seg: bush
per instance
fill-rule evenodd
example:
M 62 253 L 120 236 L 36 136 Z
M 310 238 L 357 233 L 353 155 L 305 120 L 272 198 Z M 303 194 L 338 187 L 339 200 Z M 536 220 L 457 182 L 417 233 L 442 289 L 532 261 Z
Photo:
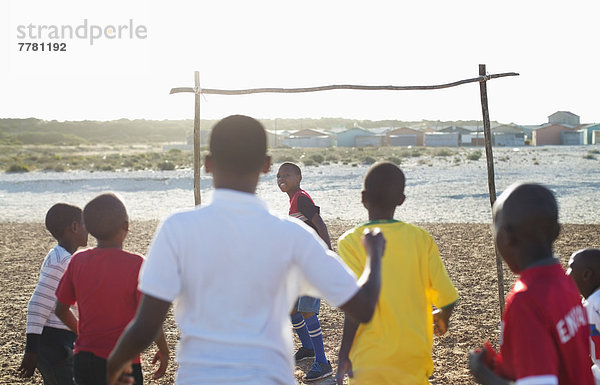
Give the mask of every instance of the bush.
M 444 157 L 454 155 L 454 152 L 444 148 L 440 148 L 442 149 L 437 149 L 433 152 L 433 156 L 440 157 Z
M 363 164 L 370 165 L 376 162 L 376 159 L 370 156 L 366 156 L 363 160 L 362 162 Z
M 396 165 L 400 165 L 402 163 L 402 159 L 398 157 L 394 156 L 389 156 L 391 157 L 387 157 L 386 160 L 387 161 Z
M 168 170 L 173 170 L 175 169 L 175 165 L 167 160 L 160 162 L 156 165 L 158 169 L 163 171 Z
M 595 160 L 597 158 L 591 153 L 589 153 L 585 155 L 582 157 L 585 159 L 591 160 Z
M 29 172 L 29 168 L 25 165 L 17 164 L 13 164 L 9 166 L 6 172 L 9 173 L 24 173 Z
M 482 155 L 482 153 L 480 150 L 476 150 L 478 151 L 471 152 L 467 155 L 467 159 L 476 161 L 480 159 Z
M 310 160 L 311 159 L 318 164 L 322 163 L 325 159 L 323 155 L 319 154 L 314 154 L 310 156 Z
M 305 159 L 303 162 L 304 166 L 313 166 L 318 164 L 312 159 L 310 157 L 309 159 Z

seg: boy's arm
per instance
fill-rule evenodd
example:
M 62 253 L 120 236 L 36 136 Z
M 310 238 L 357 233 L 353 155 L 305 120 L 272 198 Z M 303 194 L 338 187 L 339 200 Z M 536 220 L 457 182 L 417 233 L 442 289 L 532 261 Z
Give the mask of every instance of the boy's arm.
M 152 378 L 157 379 L 162 378 L 166 372 L 169 362 L 169 357 L 170 353 L 163 328 L 161 327 L 158 338 L 155 340 L 158 350 L 153 358 L 152 365 L 160 361 L 159 367 L 154 374 Z
M 153 342 L 158 339 L 157 336 L 160 331 L 171 304 L 172 303 L 144 294 L 143 293 L 140 305 L 134 318 L 127 327 L 119 339 L 115 347 L 108 358 L 107 363 L 107 384 L 112 385 L 116 384 L 122 373 L 129 367 L 129 362 L 139 354 Z
M 352 364 L 349 358 L 349 353 L 351 349 L 354 338 L 359 325 L 359 323 L 354 320 L 347 314 L 345 314 L 343 333 L 342 339 L 338 356 L 338 367 L 336 377 L 336 381 L 338 385 L 343 385 L 344 376 L 347 375 L 353 379 Z
M 75 333 L 78 334 L 77 319 L 71 310 L 69 305 L 63 303 L 57 300 L 56 302 L 55 311 L 56 316 L 67 326 Z
M 370 232 L 367 229 L 363 238 L 363 242 L 368 258 L 368 263 L 358 281 L 361 286 L 357 293 L 344 304 L 340 306 L 340 309 L 346 312 L 357 321 L 361 323 L 365 323 L 370 321 L 373 315 L 379 296 L 381 284 L 381 260 L 385 247 L 385 240 L 378 228 Z
M 332 250 L 330 238 L 327 227 L 323 220 L 319 214 L 320 213 L 315 213 L 311 219 L 311 222 L 315 225 L 317 232 L 320 237 L 326 244 L 330 250 Z

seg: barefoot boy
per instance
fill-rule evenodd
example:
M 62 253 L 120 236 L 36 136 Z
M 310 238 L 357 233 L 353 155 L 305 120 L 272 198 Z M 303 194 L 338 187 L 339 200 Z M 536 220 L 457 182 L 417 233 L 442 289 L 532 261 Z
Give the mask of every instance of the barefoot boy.
M 311 358 L 315 359 L 310 370 L 306 375 L 303 380 L 308 382 L 317 380 L 332 375 L 333 371 L 330 363 L 327 359 L 324 350 L 323 337 L 318 316 L 320 309 L 320 299 L 302 295 L 298 300 L 291 314 L 292 325 L 300 340 L 302 345 L 295 354 L 296 363 Z M 316 206 L 309 194 L 299 187 L 302 179 L 301 169 L 295 164 L 286 162 L 281 165 L 277 174 L 277 183 L 282 192 L 287 193 L 290 199 L 289 215 L 299 219 L 315 230 L 320 237 L 326 244 L 331 250 L 330 237 L 326 226 L 320 215 L 320 207 Z
M 365 176 L 362 203 L 368 211 L 369 221 L 343 234 L 338 241 L 338 251 L 341 257 L 356 274 L 361 274 L 366 266 L 366 254 L 360 243 L 360 235 L 365 229 L 379 227 L 386 238 L 386 248 L 382 264 L 382 286 L 380 296 L 373 319 L 368 323 L 360 325 L 346 314 L 342 341 L 339 354 L 337 381 L 341 385 L 345 373 L 350 375 L 350 384 L 428 384 L 428 378 L 433 372 L 432 350 L 433 332 L 432 324 L 435 324 L 436 334 L 441 335 L 446 332 L 450 316 L 459 295 L 449 278 L 433 238 L 422 228 L 394 219 L 395 209 L 404 203 L 405 176 L 398 167 L 390 163 L 380 163 L 372 167 Z M 439 309 L 432 315 L 432 305 Z
M 55 316 L 54 309 L 56 298 L 55 292 L 59 282 L 74 252 L 79 248 L 87 245 L 88 233 L 83 223 L 82 210 L 78 207 L 63 203 L 59 203 L 52 206 L 46 214 L 45 223 L 47 229 L 58 243 L 45 257 L 41 268 L 39 280 L 28 305 L 26 330 L 27 338 L 25 353 L 18 369 L 20 377 L 27 378 L 32 376 L 36 367 L 40 371 L 45 385 L 73 385 L 73 347 L 77 335 L 70 330 L 68 326 Z
M 137 289 L 139 270 L 143 260 L 142 256 L 121 250 L 129 229 L 129 221 L 125 207 L 116 195 L 109 193 L 98 196 L 89 202 L 83 210 L 84 221 L 89 233 L 97 239 L 97 247 L 82 251 L 73 256 L 61 280 L 56 293 L 57 298 L 56 315 L 74 331 L 79 333 L 75 344 L 74 371 L 75 382 L 79 385 L 106 385 L 106 359 L 126 326 L 133 317 L 138 305 L 140 293 Z M 154 336 L 158 335 L 157 344 L 159 349 L 154 360 L 160 359 L 160 366 L 154 377 L 159 378 L 165 373 L 168 363 L 169 350 L 163 333 L 159 328 Z M 135 385 L 141 385 L 143 381 L 139 355 L 134 357 L 133 376 Z M 79 313 L 78 321 L 68 307 L 77 301 Z
M 501 349 L 499 354 L 490 348 L 469 354 L 469 363 L 471 371 L 478 382 L 482 384 L 590 385 L 594 384 L 589 362 L 588 322 L 575 285 L 566 275 L 553 253 L 553 243 L 559 235 L 558 207 L 552 192 L 541 185 L 516 183 L 507 188 L 496 201 L 493 208 L 494 236 L 497 249 L 511 271 L 519 276 L 507 298 L 502 324 Z
M 288 332 L 290 311 L 297 298 L 303 294 L 321 295 L 335 306 L 339 306 L 363 323 L 371 318 L 378 295 L 380 283 L 380 257 L 383 252 L 384 240 L 381 235 L 367 234 L 365 241 L 371 260 L 369 275 L 364 277 L 362 287 L 334 253 L 328 250 L 318 236 L 294 218 L 280 218 L 270 214 L 265 204 L 254 195 L 260 174 L 269 171 L 271 160 L 266 154 L 266 133 L 260 122 L 246 116 L 234 115 L 223 119 L 214 126 L 210 139 L 210 154 L 205 157 L 205 171 L 212 173 L 215 190 L 212 203 L 203 207 L 173 215 L 164 221 L 154 238 L 140 276 L 140 290 L 144 293 L 136 316 L 123 335 L 108 360 L 108 385 L 114 384 L 130 359 L 135 356 L 151 342 L 163 322 L 172 302 L 176 301 L 175 316 L 181 335 L 177 356 L 178 363 L 177 384 L 294 384 L 292 353 L 292 335 Z
M 580 293 L 584 298 L 583 304 L 587 312 L 590 335 L 590 351 L 593 364 L 592 369 L 595 379 L 596 384 L 600 384 L 600 280 L 600 249 L 591 248 L 588 248 L 574 252 L 570 259 L 567 273 L 574 281 Z

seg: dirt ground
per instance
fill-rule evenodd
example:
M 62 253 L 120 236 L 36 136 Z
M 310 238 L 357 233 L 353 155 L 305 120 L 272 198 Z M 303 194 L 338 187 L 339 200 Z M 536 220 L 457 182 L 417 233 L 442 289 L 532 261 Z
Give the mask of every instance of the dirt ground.
M 435 238 L 451 278 L 459 290 L 460 298 L 451 321 L 449 334 L 434 340 L 434 353 L 435 371 L 430 384 L 474 384 L 466 365 L 468 351 L 488 338 L 496 346 L 498 337 L 500 315 L 497 284 L 497 273 L 490 224 L 422 224 Z M 55 242 L 40 223 L 26 224 L 0 223 L 0 282 L 1 286 L 0 315 L 0 384 L 30 383 L 41 384 L 41 377 L 37 372 L 32 380 L 19 380 L 15 374 L 23 353 L 25 338 L 26 306 L 37 281 L 41 260 Z M 600 247 L 600 225 L 564 225 L 561 235 L 554 247 L 564 266 L 573 251 L 589 246 Z M 335 367 L 343 323 L 343 314 L 324 303 L 320 317 L 328 357 Z M 142 254 L 146 253 L 157 222 L 133 222 L 125 248 Z M 152 382 L 150 359 L 156 348 L 152 347 L 142 356 L 146 384 L 172 384 L 177 365 L 172 361 L 166 377 Z M 178 337 L 178 333 L 171 313 L 164 328 L 173 353 Z M 332 239 L 337 239 L 342 232 L 356 224 L 338 221 L 327 223 Z M 504 267 L 504 291 L 508 292 L 515 277 Z M 300 384 L 303 375 L 310 365 L 309 361 L 294 371 Z M 332 384 L 332 378 L 319 382 L 323 384 Z

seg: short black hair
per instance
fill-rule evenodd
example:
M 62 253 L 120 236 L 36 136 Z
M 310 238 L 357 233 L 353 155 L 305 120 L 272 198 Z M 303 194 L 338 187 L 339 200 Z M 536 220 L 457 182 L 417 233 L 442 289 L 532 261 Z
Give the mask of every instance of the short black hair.
M 376 164 L 370 168 L 365 177 L 364 182 L 364 191 L 370 204 L 382 208 L 389 208 L 397 206 L 402 203 L 400 199 L 404 197 L 405 181 L 405 176 L 401 169 L 392 163 L 386 162 L 382 162 Z
M 64 235 L 65 229 L 73 223 L 73 222 L 82 223 L 82 209 L 76 206 L 64 203 L 57 203 L 50 208 L 47 213 L 45 219 L 45 225 L 47 229 L 56 240 L 59 240 Z
M 267 140 L 265 130 L 261 123 L 250 117 L 242 115 L 233 115 L 225 118 L 218 122 L 213 128 L 210 137 L 210 152 L 216 166 L 224 171 L 240 174 L 244 174 L 259 170 L 265 160 L 267 144 Z
M 281 164 L 279 168 L 280 169 L 284 167 L 292 169 L 296 174 L 302 176 L 302 174 L 301 170 L 299 166 L 293 163 L 289 162 L 285 162 Z
M 494 224 L 500 219 L 501 225 L 509 230 L 516 231 L 520 233 L 522 237 L 527 238 L 545 243 L 552 243 L 558 235 L 559 224 L 558 223 L 558 205 L 553 193 L 543 185 L 534 183 L 515 183 L 502 193 L 498 201 L 494 205 Z
M 125 222 L 129 222 L 126 209 L 122 201 L 113 193 L 104 193 L 91 200 L 84 208 L 83 212 L 84 222 L 88 232 L 98 240 L 106 240 L 110 239 L 117 234 Z

